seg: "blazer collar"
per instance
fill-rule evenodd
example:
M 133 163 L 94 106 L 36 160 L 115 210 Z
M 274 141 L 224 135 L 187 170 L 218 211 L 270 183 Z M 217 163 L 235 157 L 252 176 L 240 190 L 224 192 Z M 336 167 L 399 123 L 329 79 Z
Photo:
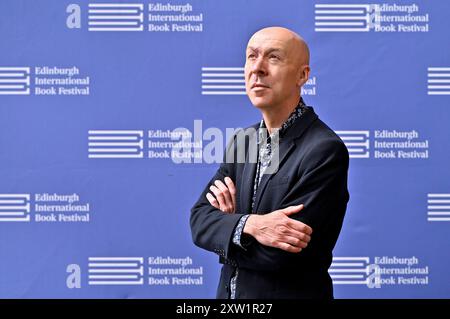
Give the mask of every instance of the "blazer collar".
M 247 146 L 245 163 L 244 165 L 241 182 L 240 189 L 240 206 L 243 214 L 247 214 L 251 213 L 251 208 L 253 192 L 253 185 L 255 177 L 256 171 L 256 164 L 254 159 L 251 161 L 250 156 L 249 148 L 255 148 L 257 143 L 257 131 L 258 125 L 252 126 L 256 129 L 249 137 L 249 142 Z
M 308 128 L 318 117 L 313 108 L 308 106 L 306 112 L 294 122 L 292 126 L 287 130 L 282 138 L 280 138 L 278 149 L 273 149 L 274 152 L 278 151 L 279 156 L 278 163 L 278 169 L 271 174 L 264 174 L 261 179 L 256 195 L 254 208 L 255 212 L 258 212 L 258 207 L 268 182 L 283 165 L 287 156 L 295 146 L 295 140 L 301 137 Z M 241 189 L 241 207 L 244 208 L 243 213 L 251 213 L 251 203 L 253 192 L 253 188 L 252 186 L 254 182 L 256 170 L 256 163 L 250 163 L 246 162 L 244 168 Z M 252 140 L 250 137 L 250 143 L 256 142 L 256 135 Z

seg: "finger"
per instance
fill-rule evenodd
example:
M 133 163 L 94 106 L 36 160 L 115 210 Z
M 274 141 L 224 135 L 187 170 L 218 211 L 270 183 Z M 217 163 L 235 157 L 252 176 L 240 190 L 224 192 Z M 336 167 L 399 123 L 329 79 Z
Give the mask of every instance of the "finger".
M 215 183 L 216 186 L 222 194 L 224 198 L 224 204 L 226 206 L 221 207 L 222 210 L 229 213 L 233 213 L 235 210 L 231 196 L 227 187 L 222 181 L 218 180 L 216 180 Z
M 209 189 L 214 194 L 216 198 L 219 203 L 221 209 L 225 207 L 226 206 L 224 200 L 224 198 L 221 192 L 218 188 L 213 185 L 211 185 Z
M 295 253 L 299 253 L 302 249 L 303 248 L 293 246 L 287 243 L 280 243 L 277 248 L 284 250 L 288 252 Z
M 298 237 L 287 236 L 285 237 L 281 240 L 291 245 L 292 246 L 304 249 L 305 248 L 308 246 L 308 243 L 304 241 Z
M 307 234 L 300 231 L 295 230 L 291 228 L 286 228 L 282 236 L 283 240 L 285 240 L 291 244 L 297 247 L 297 243 L 301 241 L 302 242 L 306 244 L 311 240 L 311 237 Z
M 206 197 L 211 205 L 214 207 L 218 209 L 220 209 L 220 206 L 218 202 L 214 196 L 210 193 L 208 193 L 207 192 Z
M 299 232 L 310 236 L 311 235 L 313 230 L 312 229 L 311 227 L 304 223 L 294 219 L 289 219 L 288 223 L 287 224 L 289 227 Z
M 224 197 L 225 203 L 227 207 L 231 207 L 233 205 L 233 201 L 232 200 L 231 195 L 227 187 L 222 181 L 218 180 L 217 179 L 214 183 L 216 186 L 222 193 Z M 234 206 L 233 207 L 234 209 Z
M 294 206 L 290 206 L 281 210 L 279 210 L 288 216 L 292 215 L 299 212 L 300 211 L 304 208 L 304 205 L 302 204 Z
M 224 180 L 229 190 L 230 194 L 232 198 L 234 208 L 235 206 L 236 208 L 236 189 L 234 184 L 231 178 L 226 176 Z

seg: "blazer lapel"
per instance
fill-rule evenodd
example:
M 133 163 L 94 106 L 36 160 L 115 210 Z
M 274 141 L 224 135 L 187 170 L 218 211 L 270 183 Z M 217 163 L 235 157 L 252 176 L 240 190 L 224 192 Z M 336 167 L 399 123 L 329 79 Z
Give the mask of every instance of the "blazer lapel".
M 293 140 L 287 140 L 280 142 L 278 149 L 273 149 L 273 153 L 278 151 L 278 161 L 276 161 L 276 157 L 272 159 L 275 160 L 271 162 L 270 166 L 277 165 L 272 168 L 277 168 L 270 174 L 263 174 L 261 181 L 258 188 L 255 200 L 255 205 L 254 207 L 255 213 L 258 212 L 258 208 L 260 201 L 268 182 L 276 173 L 281 167 L 285 158 L 289 153 L 294 146 Z M 278 165 L 275 163 L 278 162 Z M 273 167 L 268 167 L 271 168 Z
M 256 158 L 250 158 L 251 153 L 249 149 L 256 146 L 256 134 L 250 135 L 248 146 L 246 144 L 246 160 L 244 166 L 241 181 L 240 190 L 240 206 L 243 211 L 238 213 L 247 214 L 252 213 L 251 208 L 253 193 L 253 186 L 256 172 L 257 150 L 256 153 Z
M 308 107 L 308 109 L 287 131 L 285 135 L 281 140 L 278 147 L 279 152 L 278 169 L 271 174 L 265 174 L 262 176 L 260 184 L 257 191 L 254 208 L 255 212 L 258 212 L 259 205 L 264 192 L 268 182 L 279 170 L 282 166 L 287 156 L 295 146 L 295 140 L 301 137 L 306 130 L 318 117 L 314 111 L 312 107 Z M 253 175 L 253 181 L 254 179 L 254 173 Z M 260 212 L 263 213 L 268 213 L 266 212 Z

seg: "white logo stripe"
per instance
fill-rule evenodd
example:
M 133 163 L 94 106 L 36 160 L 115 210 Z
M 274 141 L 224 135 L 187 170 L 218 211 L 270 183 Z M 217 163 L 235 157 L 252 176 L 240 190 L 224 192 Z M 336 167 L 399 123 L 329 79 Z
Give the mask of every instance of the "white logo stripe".
M 318 16 L 317 15 L 316 20 L 360 20 L 368 22 L 369 21 L 369 17 L 367 16 L 360 16 L 362 17 L 354 16 Z
M 369 131 L 337 131 L 335 132 L 339 135 L 341 134 L 346 135 L 344 134 L 354 135 L 358 134 L 363 135 L 369 137 Z
M 89 279 L 139 279 L 139 276 L 137 275 L 89 275 Z
M 354 9 L 352 10 L 315 10 L 315 14 L 365 14 L 365 11 L 363 10 L 358 9 Z
M 138 267 L 139 265 L 138 261 L 133 263 L 89 263 L 89 267 Z
M 202 95 L 246 95 L 246 92 L 244 91 L 202 91 Z
M 0 199 L 0 204 L 25 204 L 25 199 L 21 200 L 20 199 L 18 200 L 4 200 Z
M 364 275 L 343 275 L 333 274 L 335 275 L 330 275 L 332 279 L 351 278 L 362 279 L 364 278 Z
M 136 134 L 142 137 L 143 135 L 143 131 L 139 130 L 88 130 L 89 134 L 121 134 L 119 135 L 126 134 Z
M 446 218 L 445 218 L 430 217 L 426 220 L 431 221 L 450 221 L 450 217 Z
M 315 25 L 318 26 L 364 26 L 364 23 L 362 22 L 316 22 Z
M 450 194 L 446 193 L 431 193 L 426 195 L 429 197 L 436 198 L 450 198 Z
M 26 86 L 24 85 L 16 85 L 12 84 L 10 85 L 0 85 L 0 89 L 26 89 Z
M 94 14 L 99 14 L 97 13 L 104 14 L 118 13 L 127 14 L 139 14 L 139 8 L 135 8 L 137 9 L 128 9 L 130 10 L 122 9 L 118 10 L 112 9 L 89 9 L 88 12 Z
M 106 154 L 89 154 L 88 157 L 91 158 L 143 158 L 143 152 L 141 152 L 137 154 L 112 154 L 114 155 Z
M 450 73 L 428 73 L 428 77 L 450 77 Z
M 123 25 L 134 26 L 138 26 L 139 24 L 139 22 L 137 21 L 123 21 L 111 23 L 112 22 L 102 21 L 89 21 L 88 25 Z
M 30 217 L 28 214 L 28 216 L 21 218 L 18 217 L 14 218 L 0 218 L 0 222 L 28 222 L 30 221 Z
M 367 285 L 368 283 L 368 279 L 367 279 L 363 281 L 349 281 L 333 280 L 333 284 L 347 284 L 351 285 L 356 284 Z
M 129 3 L 120 3 L 122 4 L 114 3 L 91 3 L 87 6 L 89 6 L 89 8 L 101 8 L 110 7 L 115 8 L 115 7 L 119 8 L 120 7 L 135 7 L 141 9 L 139 10 L 143 10 L 143 4 Z
M 143 263 L 144 259 L 141 257 L 89 257 L 89 261 L 136 261 L 142 263 Z
M 450 90 L 449 92 L 445 91 L 440 92 L 438 91 L 430 91 L 429 90 L 428 95 L 450 95 Z
M 245 89 L 245 85 L 202 85 L 202 89 L 237 89 Z
M 5 206 L 0 206 L 0 211 L 5 211 L 18 209 L 22 209 L 28 212 L 30 211 L 30 203 L 28 203 L 24 205 Z
M 359 262 L 351 263 L 347 263 L 333 262 L 330 267 L 363 267 L 366 265 L 363 263 Z
M 104 153 L 114 152 L 123 153 L 130 153 L 137 152 L 140 150 L 137 148 L 90 148 L 87 150 L 91 153 L 97 153 L 95 152 Z
M 450 203 L 450 200 L 439 200 L 429 199 L 428 202 L 430 204 L 441 204 Z
M 21 71 L 25 72 L 25 74 L 29 74 L 30 72 L 30 68 L 28 67 L 0 67 L 0 72 L 3 71 Z M 18 73 L 22 75 L 23 75 L 23 73 Z
M 428 85 L 428 87 L 426 88 L 431 89 L 450 89 L 450 85 Z
M 450 67 L 428 67 L 428 71 L 450 71 Z
M 243 77 L 246 76 L 242 73 L 202 73 L 202 77 Z
M 365 139 L 365 137 L 363 136 L 348 136 L 340 135 L 340 138 L 344 141 L 364 141 Z M 340 134 L 339 132 L 338 135 Z
M 124 15 L 114 16 L 102 15 L 98 16 L 98 15 L 91 16 L 90 15 L 89 20 L 138 20 L 139 22 L 143 22 L 143 15 L 142 13 L 138 15 Z M 113 21 L 109 21 L 111 22 L 109 23 L 113 25 L 117 22 Z
M 143 267 L 141 266 L 140 268 L 136 269 L 93 269 L 89 269 L 89 273 L 137 273 L 143 275 Z
M 141 149 L 143 146 L 143 140 L 138 141 L 140 142 L 89 142 L 89 146 L 139 146 Z
M 30 83 L 30 78 L 28 77 L 26 78 L 10 79 L 1 79 L 0 77 L 0 83 L 23 83 L 29 85 Z
M 114 31 L 143 31 L 143 26 L 142 26 L 138 28 L 89 28 L 89 31 L 97 31 L 101 32 Z
M 368 267 L 363 267 L 365 268 L 357 269 L 359 268 L 349 269 L 329 269 L 329 273 L 353 273 L 351 272 L 360 273 L 368 273 Z
M 354 142 L 345 142 L 345 144 L 347 147 L 364 146 L 367 148 L 369 148 L 369 142 L 367 139 L 367 141 L 362 143 Z M 361 150 L 363 150 L 362 148 Z
M 97 141 L 103 140 L 101 141 L 116 140 L 124 140 L 137 141 L 139 138 L 135 136 L 89 136 L 88 140 L 93 140 Z M 129 143 L 131 143 L 130 141 Z
M 333 262 L 336 261 L 363 261 L 367 263 L 369 263 L 369 257 L 333 257 Z
M 25 75 L 21 73 L 0 73 L 0 77 L 17 78 L 23 78 Z
M 202 71 L 244 71 L 245 68 L 241 67 L 202 67 Z
M 0 198 L 23 198 L 27 200 L 30 200 L 30 195 L 28 194 L 0 194 Z
M 138 280 L 140 281 L 89 281 L 89 285 L 142 285 L 143 283 L 143 279 Z
M 245 83 L 245 79 L 202 79 L 202 83 Z
M 25 216 L 25 212 L 9 211 L 0 211 L 0 216 Z
M 30 93 L 30 89 L 28 88 L 24 91 L 0 91 L 0 95 L 29 95 Z
M 363 8 L 367 10 L 371 9 L 369 4 L 315 4 L 315 8 Z
M 428 79 L 428 83 L 450 83 L 450 79 L 446 80 L 448 79 Z
M 450 205 L 446 206 L 448 205 L 430 205 L 426 208 L 431 209 L 450 209 Z

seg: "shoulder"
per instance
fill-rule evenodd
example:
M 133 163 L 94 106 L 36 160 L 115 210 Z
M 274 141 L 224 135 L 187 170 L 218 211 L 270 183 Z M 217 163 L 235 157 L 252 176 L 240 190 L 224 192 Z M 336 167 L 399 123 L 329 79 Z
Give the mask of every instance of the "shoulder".
M 325 158 L 334 157 L 338 157 L 347 161 L 349 156 L 347 148 L 341 138 L 330 128 L 322 121 L 318 118 L 309 128 L 304 136 L 302 143 L 303 149 L 305 150 L 308 157 Z

